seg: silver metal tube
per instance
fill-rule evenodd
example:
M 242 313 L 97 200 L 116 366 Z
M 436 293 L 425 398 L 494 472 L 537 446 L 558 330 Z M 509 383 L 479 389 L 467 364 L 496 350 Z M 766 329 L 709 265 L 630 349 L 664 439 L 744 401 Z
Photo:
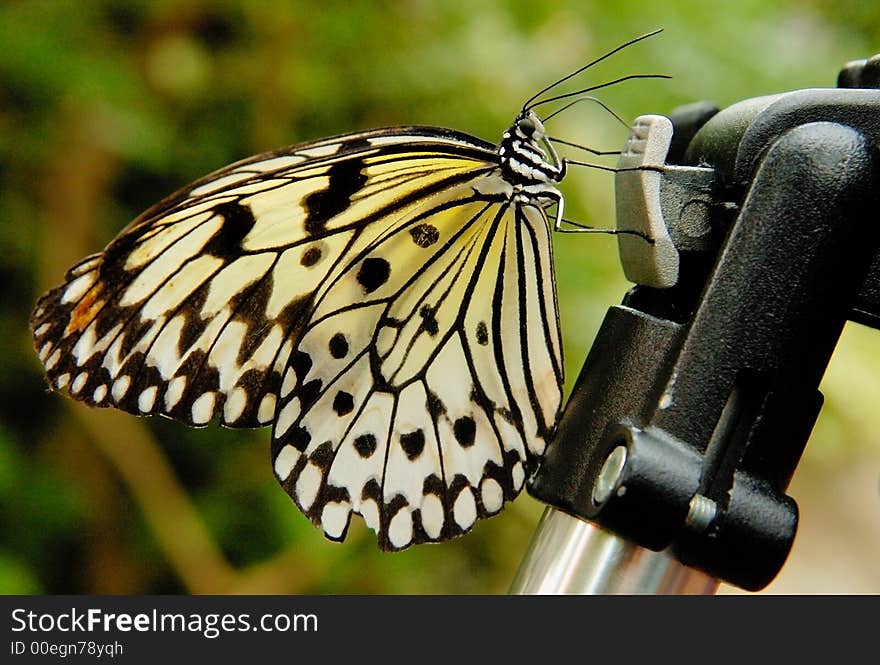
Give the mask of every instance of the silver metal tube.
M 585 594 L 714 594 L 718 586 L 718 581 L 699 571 L 686 567 L 664 552 L 654 552 L 633 544 L 594 525 L 569 515 L 549 506 L 541 519 L 509 592 L 520 595 Z

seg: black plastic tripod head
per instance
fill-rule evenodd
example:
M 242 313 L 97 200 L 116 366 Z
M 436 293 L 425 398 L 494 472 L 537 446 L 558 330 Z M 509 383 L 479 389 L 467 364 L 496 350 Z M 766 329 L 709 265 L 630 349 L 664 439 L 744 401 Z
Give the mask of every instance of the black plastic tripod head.
M 818 386 L 847 319 L 880 328 L 880 219 L 880 55 L 850 64 L 840 73 L 838 88 L 802 90 L 747 100 L 720 111 L 708 104 L 691 105 L 666 116 L 645 116 L 636 121 L 617 175 L 618 227 L 643 233 L 654 240 L 653 245 L 632 234 L 619 236 L 622 263 L 628 278 L 635 283 L 620 305 L 610 308 L 571 395 L 555 438 L 529 488 L 532 495 L 555 507 L 598 524 L 648 549 L 671 551 L 680 561 L 745 589 L 760 590 L 779 572 L 790 550 L 799 518 L 796 503 L 785 493 L 823 403 Z

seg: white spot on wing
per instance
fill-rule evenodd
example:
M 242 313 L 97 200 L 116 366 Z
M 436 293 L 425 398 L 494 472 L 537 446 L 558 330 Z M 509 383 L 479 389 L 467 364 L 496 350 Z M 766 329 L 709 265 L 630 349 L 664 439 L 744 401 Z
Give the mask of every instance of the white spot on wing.
M 295 397 L 282 407 L 275 424 L 274 438 L 278 439 L 287 432 L 300 413 L 300 403 L 299 398 Z
M 288 477 L 300 456 L 300 452 L 291 445 L 285 445 L 275 458 L 274 467 L 275 472 L 280 481 L 285 481 Z
M 75 394 L 80 392 L 85 385 L 88 379 L 88 372 L 80 372 L 74 380 L 72 385 L 70 391 Z
M 65 304 L 79 300 L 95 282 L 97 275 L 93 272 L 89 272 L 77 278 L 70 283 L 66 289 L 61 299 L 61 303 Z
M 83 365 L 93 354 L 96 341 L 96 326 L 92 322 L 80 336 L 73 348 L 72 352 L 76 360 L 78 365 Z
M 129 388 L 131 381 L 130 376 L 124 375 L 115 380 L 111 389 L 111 394 L 114 400 L 118 402 L 123 399 Z
M 514 491 L 518 491 L 522 488 L 525 478 L 525 472 L 522 464 L 519 460 L 512 469 L 511 475 Z
M 240 386 L 236 386 L 227 396 L 224 406 L 224 418 L 227 423 L 233 423 L 240 418 L 247 405 L 247 400 L 248 396 L 246 391 Z
M 379 355 L 383 356 L 389 353 L 394 343 L 397 336 L 397 332 L 395 328 L 388 326 L 384 326 L 379 329 L 376 340 L 376 348 Z
M 261 372 L 265 371 L 269 364 L 273 361 L 285 335 L 284 331 L 280 325 L 276 324 L 270 330 L 257 349 L 253 350 L 240 369 L 242 374 L 251 369 L 255 369 Z
M 413 523 L 411 514 L 406 508 L 402 508 L 391 520 L 388 530 L 388 536 L 391 543 L 395 548 L 402 548 L 409 544 L 412 540 L 413 532 Z
M 280 393 L 280 395 L 283 399 L 285 397 L 292 391 L 296 384 L 296 377 L 294 372 L 292 369 L 288 369 L 285 374 L 284 377 Z
M 322 526 L 326 534 L 331 538 L 340 538 L 345 530 L 349 520 L 350 510 L 350 506 L 348 502 L 329 502 L 324 507 L 322 511 L 321 520 Z
M 480 493 L 482 502 L 487 512 L 492 513 L 498 512 L 501 508 L 503 504 L 503 490 L 497 481 L 492 478 L 485 478 L 482 482 L 480 488 Z
M 321 483 L 323 476 L 321 469 L 311 462 L 304 467 L 297 480 L 295 488 L 297 498 L 303 510 L 309 510 L 316 499 Z
M 61 354 L 60 349 L 56 349 L 46 361 L 45 366 L 47 370 L 53 369 L 57 364 L 60 359 Z
M 67 373 L 60 375 L 56 380 L 56 385 L 58 389 L 62 389 L 66 387 L 70 379 L 70 375 Z
M 93 402 L 99 403 L 103 401 L 106 396 L 107 392 L 107 388 L 106 384 L 102 384 L 95 388 L 93 395 Z
M 236 170 L 245 173 L 252 172 L 257 172 L 264 173 L 275 170 L 287 168 L 306 161 L 306 157 L 296 154 L 276 157 L 253 163 L 246 164 L 240 167 Z
M 361 502 L 359 510 L 367 527 L 371 529 L 375 532 L 379 530 L 379 523 L 380 519 L 378 507 L 375 501 L 368 499 Z
M 453 516 L 457 524 L 463 529 L 467 529 L 473 524 L 476 519 L 476 506 L 473 494 L 470 487 L 464 487 L 458 496 L 453 506 Z
M 276 399 L 275 394 L 265 394 L 261 401 L 258 410 L 257 419 L 259 423 L 264 424 L 271 422 L 274 414 Z
M 53 345 L 51 341 L 48 341 L 44 343 L 39 352 L 38 356 L 44 364 L 47 357 L 51 352 Z
M 441 500 L 435 494 L 429 494 L 424 497 L 420 510 L 422 525 L 427 535 L 433 539 L 437 539 L 440 535 L 444 522 L 444 514 Z
M 331 143 L 325 145 L 298 150 L 296 154 L 311 158 L 327 156 L 335 154 L 339 149 L 341 145 L 340 143 Z
M 142 391 L 138 398 L 138 408 L 143 413 L 147 413 L 153 410 L 157 393 L 157 386 L 152 386 Z
M 252 176 L 252 173 L 241 173 L 240 172 L 226 175 L 206 183 L 192 190 L 189 195 L 193 197 L 201 196 L 235 184 Z
M 84 259 L 70 270 L 70 274 L 74 276 L 78 276 L 96 267 L 100 264 L 102 257 L 100 254 L 92 255 Z
M 168 410 L 172 409 L 180 400 L 186 387 L 187 377 L 181 375 L 173 378 L 169 383 L 165 393 L 165 408 Z
M 213 414 L 214 406 L 216 398 L 216 392 L 210 391 L 203 394 L 193 402 L 192 409 L 192 419 L 195 424 L 204 424 L 210 421 Z

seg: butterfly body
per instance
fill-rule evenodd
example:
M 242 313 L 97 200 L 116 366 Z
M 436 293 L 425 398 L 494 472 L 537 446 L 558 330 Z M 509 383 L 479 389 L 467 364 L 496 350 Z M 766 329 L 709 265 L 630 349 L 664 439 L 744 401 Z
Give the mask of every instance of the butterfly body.
M 564 176 L 564 165 L 541 147 L 542 127 L 533 112 L 523 112 L 497 146 L 457 131 L 423 127 L 399 127 L 339 136 L 249 158 L 205 177 L 143 213 L 100 253 L 88 257 L 69 270 L 64 284 L 40 298 L 31 320 L 35 343 L 51 387 L 94 406 L 112 406 L 140 415 L 159 414 L 199 427 L 215 419 L 230 427 L 272 426 L 272 464 L 275 475 L 303 512 L 333 539 L 344 539 L 352 512 L 362 515 L 385 549 L 399 550 L 414 543 L 445 540 L 470 530 L 477 518 L 495 514 L 519 492 L 541 456 L 559 417 L 563 373 L 547 207 L 563 203 L 555 184 Z

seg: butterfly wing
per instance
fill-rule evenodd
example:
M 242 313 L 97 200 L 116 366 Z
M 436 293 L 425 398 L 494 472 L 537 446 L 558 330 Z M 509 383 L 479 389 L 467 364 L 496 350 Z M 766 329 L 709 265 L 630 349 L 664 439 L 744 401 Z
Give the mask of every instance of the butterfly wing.
M 356 259 L 316 300 L 314 312 L 284 377 L 273 435 L 273 466 L 285 489 L 330 538 L 343 539 L 352 512 L 359 513 L 378 534 L 382 548 L 399 549 L 418 542 L 447 539 L 469 530 L 477 518 L 492 515 L 518 494 L 555 425 L 561 398 L 562 371 L 547 221 L 542 210 L 485 195 L 466 185 L 451 189 L 408 217 Z
M 86 258 L 68 272 L 66 282 L 40 299 L 31 320 L 35 343 L 52 387 L 95 406 L 115 406 L 137 414 L 161 414 L 198 426 L 218 417 L 224 426 L 251 427 L 274 423 L 273 463 L 278 476 L 299 505 L 333 537 L 343 537 L 351 511 L 362 513 L 387 548 L 448 537 L 469 527 L 476 515 L 493 513 L 520 489 L 532 455 L 540 453 L 559 407 L 560 353 L 546 216 L 538 208 L 514 206 L 503 194 L 487 192 L 501 183 L 493 146 L 457 132 L 424 128 L 394 128 L 338 137 L 252 158 L 218 171 L 157 205 L 132 223 L 103 252 Z M 417 471 L 422 477 L 420 494 L 413 488 Z
M 220 170 L 157 205 L 136 220 L 101 253 L 86 258 L 68 272 L 65 284 L 45 295 L 37 304 L 31 323 L 38 352 L 52 386 L 94 406 L 116 406 L 137 414 L 163 414 L 193 425 L 202 425 L 218 414 L 225 426 L 253 427 L 270 423 L 280 375 L 308 315 L 312 294 L 344 257 L 357 253 L 383 226 L 372 221 L 394 216 L 452 184 L 486 170 L 486 150 L 451 133 L 421 128 L 401 128 L 340 137 L 256 157 Z

